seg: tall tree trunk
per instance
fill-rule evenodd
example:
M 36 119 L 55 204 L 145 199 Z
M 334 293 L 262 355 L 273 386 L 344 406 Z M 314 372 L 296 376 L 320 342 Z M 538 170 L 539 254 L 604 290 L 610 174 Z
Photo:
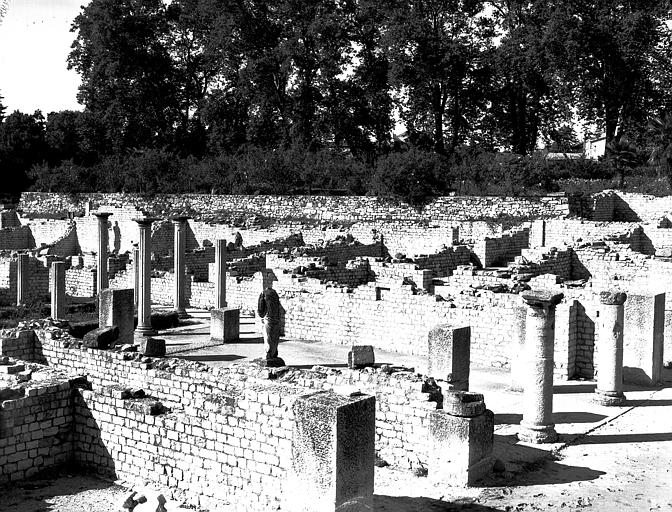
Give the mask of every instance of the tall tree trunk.
M 434 113 L 434 121 L 435 129 L 434 138 L 435 152 L 442 154 L 445 152 L 443 125 L 443 110 L 441 92 L 441 88 L 439 84 L 435 84 L 433 87 L 433 96 L 432 100 Z

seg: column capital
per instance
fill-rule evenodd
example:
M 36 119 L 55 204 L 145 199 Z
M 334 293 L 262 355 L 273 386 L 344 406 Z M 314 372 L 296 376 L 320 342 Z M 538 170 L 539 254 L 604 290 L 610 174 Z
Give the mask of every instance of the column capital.
M 150 226 L 151 224 L 160 219 L 153 217 L 140 217 L 136 218 L 131 219 L 136 222 L 139 226 L 143 227 Z
M 627 294 L 625 292 L 613 291 L 603 291 L 599 293 L 599 299 L 601 304 L 608 305 L 623 305 L 627 298 Z
M 541 290 L 534 291 L 524 291 L 521 295 L 526 304 L 532 307 L 544 308 L 557 305 L 565 296 L 561 293 L 556 293 L 551 291 Z
M 105 219 L 110 218 L 108 217 L 114 214 L 110 212 L 95 211 L 90 213 L 101 219 Z

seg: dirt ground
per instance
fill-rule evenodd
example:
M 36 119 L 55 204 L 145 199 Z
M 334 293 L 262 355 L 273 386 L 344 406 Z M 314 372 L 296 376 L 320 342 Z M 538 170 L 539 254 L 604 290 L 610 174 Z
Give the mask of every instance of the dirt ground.
M 647 400 L 636 400 L 619 416 L 563 448 L 556 455 L 529 465 L 517 466 L 516 473 L 508 471 L 493 475 L 480 486 L 466 489 L 435 487 L 425 478 L 386 468 L 376 468 L 374 505 L 377 512 L 425 512 L 462 510 L 479 512 L 512 511 L 580 511 L 587 509 L 598 511 L 672 511 L 672 387 L 667 387 L 651 394 Z M 73 473 L 65 473 L 20 484 L 0 490 L 0 510 L 10 512 L 107 512 L 119 510 L 128 490 L 113 483 Z M 167 510 L 177 510 L 174 501 Z

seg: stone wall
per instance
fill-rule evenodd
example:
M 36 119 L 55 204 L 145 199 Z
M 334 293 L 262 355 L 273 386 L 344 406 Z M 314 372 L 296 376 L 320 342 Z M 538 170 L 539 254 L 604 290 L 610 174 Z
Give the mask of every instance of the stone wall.
M 478 241 L 474 245 L 473 252 L 483 267 L 498 266 L 503 266 L 520 254 L 523 249 L 527 249 L 530 245 L 529 240 L 530 230 L 526 227 L 509 231 L 497 237 L 486 237 Z
M 6 484 L 31 477 L 40 471 L 66 463 L 72 459 L 73 449 L 72 431 L 73 423 L 70 381 L 66 380 L 61 382 L 47 383 L 24 389 L 24 395 L 8 399 L 4 399 L 0 405 L 0 484 Z
M 183 213 L 206 214 L 218 212 L 229 212 L 261 215 L 276 219 L 288 219 L 305 218 L 332 222 L 339 221 L 365 221 L 378 220 L 399 221 L 418 220 L 443 221 L 464 219 L 510 217 L 563 217 L 569 215 L 574 202 L 561 194 L 539 197 L 495 197 L 459 196 L 441 197 L 421 208 L 415 208 L 403 203 L 392 202 L 380 198 L 364 196 L 337 197 L 333 196 L 223 196 L 190 194 L 180 195 L 152 195 L 151 197 L 131 194 L 66 194 L 23 192 L 18 207 L 28 214 L 35 216 L 41 213 L 51 214 L 73 212 L 78 215 L 85 214 L 88 203 L 93 211 L 101 206 L 119 208 L 132 205 L 153 215 L 166 217 L 173 213 Z
M 35 244 L 30 227 L 26 226 L 21 226 L 17 227 L 11 227 L 0 229 L 0 247 L 5 250 L 21 250 L 34 248 Z

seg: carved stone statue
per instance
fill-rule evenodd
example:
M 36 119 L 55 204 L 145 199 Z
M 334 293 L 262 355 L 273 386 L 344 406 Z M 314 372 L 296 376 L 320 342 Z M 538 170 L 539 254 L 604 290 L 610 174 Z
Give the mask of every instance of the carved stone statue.
M 260 295 L 258 301 L 258 313 L 263 323 L 263 335 L 266 352 L 266 360 L 278 359 L 278 346 L 280 334 L 280 304 L 277 292 L 268 286 Z

